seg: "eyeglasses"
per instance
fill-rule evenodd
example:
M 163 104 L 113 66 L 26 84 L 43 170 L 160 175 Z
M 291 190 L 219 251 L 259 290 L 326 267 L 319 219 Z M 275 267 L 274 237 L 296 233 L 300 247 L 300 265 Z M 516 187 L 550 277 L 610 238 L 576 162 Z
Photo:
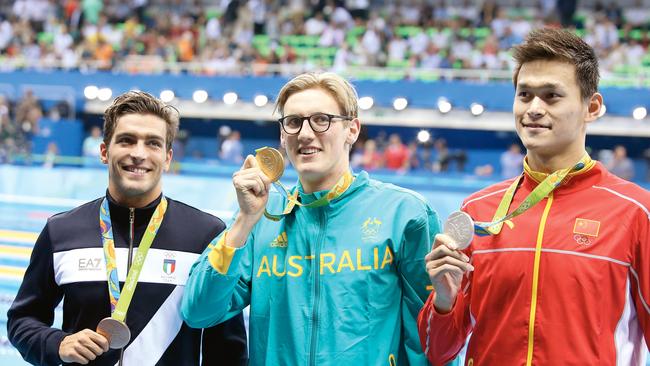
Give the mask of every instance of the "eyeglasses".
M 290 135 L 297 135 L 301 130 L 305 119 L 307 119 L 312 130 L 317 133 L 323 133 L 329 129 L 333 118 L 339 118 L 345 120 L 352 120 L 354 117 L 329 114 L 325 113 L 316 113 L 309 116 L 289 115 L 283 117 L 277 120 L 281 125 L 284 132 Z

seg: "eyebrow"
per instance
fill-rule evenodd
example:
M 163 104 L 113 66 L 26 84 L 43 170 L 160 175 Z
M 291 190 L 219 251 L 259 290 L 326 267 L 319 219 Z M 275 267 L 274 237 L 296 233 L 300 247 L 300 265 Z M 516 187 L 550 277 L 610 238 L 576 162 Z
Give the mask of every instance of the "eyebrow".
M 151 134 L 149 134 L 144 136 L 145 139 L 149 140 L 153 140 L 164 141 L 164 138 L 160 136 Z M 116 135 L 115 134 L 115 139 L 117 139 L 121 137 L 137 137 L 137 135 L 133 133 L 128 132 L 124 132 Z
M 530 89 L 561 89 L 564 87 L 559 83 L 549 82 L 538 85 L 531 85 L 527 83 L 519 83 L 517 84 L 517 88 Z
M 295 113 L 285 114 L 285 116 L 300 116 L 307 117 L 318 114 L 331 114 L 326 112 L 322 112 L 318 111 L 320 112 L 314 112 L 307 114 Z

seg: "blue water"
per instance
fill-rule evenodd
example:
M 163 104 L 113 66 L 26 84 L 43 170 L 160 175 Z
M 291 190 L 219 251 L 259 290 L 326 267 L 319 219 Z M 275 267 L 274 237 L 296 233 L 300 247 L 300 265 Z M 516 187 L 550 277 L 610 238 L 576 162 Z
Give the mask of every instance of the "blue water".
M 38 234 L 45 224 L 47 217 L 72 208 L 65 206 L 58 206 L 23 204 L 0 202 L 0 230 L 11 230 Z M 28 365 L 8 341 L 6 330 L 6 314 L 20 285 L 20 279 L 12 279 L 2 276 L 0 280 L 0 365 L 9 366 Z M 29 257 L 8 257 L 3 254 L 0 258 L 0 266 L 7 266 L 25 269 L 29 262 Z M 33 243 L 0 239 L 0 245 L 18 248 L 31 248 Z M 55 325 L 61 323 L 60 308 L 56 311 L 57 317 Z

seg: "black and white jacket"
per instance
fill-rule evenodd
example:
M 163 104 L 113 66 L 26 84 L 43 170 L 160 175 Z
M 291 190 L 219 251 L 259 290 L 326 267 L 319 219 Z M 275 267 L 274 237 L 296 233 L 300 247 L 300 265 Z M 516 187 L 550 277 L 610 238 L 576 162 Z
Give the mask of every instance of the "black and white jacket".
M 238 316 L 220 325 L 202 330 L 189 328 L 181 319 L 179 306 L 191 266 L 212 239 L 224 229 L 225 225 L 220 219 L 180 202 L 168 198 L 168 207 L 162 224 L 147 255 L 132 302 L 128 310 L 126 322 L 131 331 L 131 341 L 124 349 L 123 366 L 169 365 L 198 365 L 201 356 L 203 365 L 240 365 L 247 363 L 246 336 L 242 315 Z M 62 363 L 57 351 L 63 337 L 86 328 L 94 330 L 101 319 L 110 316 L 110 306 L 104 256 L 99 225 L 99 210 L 103 197 L 68 211 L 51 217 L 36 242 L 27 271 L 13 304 L 8 312 L 8 335 L 11 342 L 28 362 L 39 365 L 58 365 Z M 154 211 L 162 196 L 144 208 L 134 210 L 134 221 L 130 222 L 131 209 L 117 205 L 108 195 L 119 276 L 121 287 L 125 280 L 131 228 L 133 229 L 133 256 Z M 120 350 L 110 350 L 89 364 L 94 365 L 117 365 L 120 355 Z M 52 328 L 55 308 L 63 298 L 63 315 L 62 330 Z

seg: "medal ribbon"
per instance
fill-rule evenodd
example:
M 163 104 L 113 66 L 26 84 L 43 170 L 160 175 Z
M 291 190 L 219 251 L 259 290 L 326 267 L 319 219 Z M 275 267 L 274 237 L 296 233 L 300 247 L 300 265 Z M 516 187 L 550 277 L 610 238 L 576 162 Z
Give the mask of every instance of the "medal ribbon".
M 522 173 L 510 186 L 506 191 L 495 213 L 491 222 L 474 222 L 474 231 L 478 236 L 495 235 L 499 234 L 504 223 L 512 227 L 511 219 L 523 213 L 540 202 L 556 189 L 565 179 L 568 175 L 582 170 L 586 168 L 591 169 L 596 163 L 586 153 L 577 164 L 570 168 L 562 169 L 554 172 L 546 176 L 524 200 L 518 207 L 509 214 L 507 214 L 516 190 L 523 177 Z
M 273 183 L 277 190 L 284 195 L 288 202 L 281 214 L 271 214 L 265 209 L 264 216 L 273 221 L 279 221 L 286 215 L 292 212 L 295 206 L 300 206 L 308 208 L 313 208 L 325 206 L 331 201 L 342 195 L 351 185 L 355 178 L 349 170 L 348 170 L 338 181 L 333 188 L 320 198 L 317 200 L 308 204 L 302 204 L 299 200 L 299 194 L 298 189 L 294 188 L 294 192 L 292 193 L 279 181 Z
M 132 299 L 146 256 L 151 245 L 163 220 L 167 207 L 167 199 L 163 196 L 152 216 L 146 230 L 140 243 L 131 267 L 129 271 L 124 285 L 124 289 L 120 292 L 120 288 L 117 267 L 114 242 L 108 201 L 105 197 L 101 204 L 99 218 L 103 248 L 105 257 L 109 296 L 111 305 L 111 317 L 119 321 L 124 322 L 128 308 Z

